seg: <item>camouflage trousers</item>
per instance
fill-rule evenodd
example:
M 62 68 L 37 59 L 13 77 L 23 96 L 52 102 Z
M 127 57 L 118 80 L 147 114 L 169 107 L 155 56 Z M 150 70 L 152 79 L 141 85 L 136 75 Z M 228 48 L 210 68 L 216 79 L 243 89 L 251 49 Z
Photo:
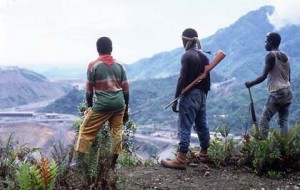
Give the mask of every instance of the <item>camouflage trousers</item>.
M 107 120 L 109 123 L 110 131 L 111 135 L 112 153 L 115 154 L 121 154 L 122 152 L 122 130 L 123 122 L 124 110 L 119 112 L 113 113 L 101 113 L 95 112 L 91 109 L 89 109 L 80 128 L 76 147 L 76 150 L 82 153 L 88 153 L 90 149 L 92 143 L 95 139 L 99 131 Z
M 279 90 L 275 92 L 271 92 L 269 96 L 268 100 L 264 108 L 261 117 L 260 115 L 259 124 L 260 130 L 263 132 L 266 137 L 268 137 L 269 122 L 276 113 L 278 113 L 278 124 L 280 128 L 281 132 L 282 135 L 286 135 L 288 132 L 289 124 L 288 126 L 289 108 L 290 107 L 292 100 L 292 92 L 290 87 L 286 88 L 284 88 Z

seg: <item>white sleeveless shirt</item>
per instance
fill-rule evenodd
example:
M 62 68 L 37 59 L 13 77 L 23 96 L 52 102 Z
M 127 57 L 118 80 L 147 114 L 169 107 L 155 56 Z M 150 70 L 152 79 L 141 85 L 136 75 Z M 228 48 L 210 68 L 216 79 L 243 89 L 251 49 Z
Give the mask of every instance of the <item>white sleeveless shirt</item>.
M 275 56 L 275 63 L 273 69 L 269 72 L 268 77 L 268 91 L 271 92 L 275 92 L 281 89 L 290 87 L 291 85 L 289 81 L 290 79 L 290 67 L 289 58 L 284 62 L 279 59 L 280 55 L 280 51 L 272 51 L 272 52 Z

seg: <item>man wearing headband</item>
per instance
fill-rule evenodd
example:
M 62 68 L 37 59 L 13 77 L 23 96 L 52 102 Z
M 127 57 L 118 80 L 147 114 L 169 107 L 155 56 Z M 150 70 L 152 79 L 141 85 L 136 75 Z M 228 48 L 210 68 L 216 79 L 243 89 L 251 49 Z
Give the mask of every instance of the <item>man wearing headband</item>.
M 253 81 L 245 82 L 245 87 L 249 88 L 264 81 L 268 76 L 268 85 L 269 97 L 267 103 L 264 108 L 263 112 L 259 120 L 259 128 L 263 133 L 265 137 L 268 137 L 269 122 L 274 115 L 278 112 L 278 118 L 279 116 L 278 125 L 280 126 L 281 134 L 285 136 L 288 132 L 288 123 L 289 109 L 292 99 L 292 94 L 290 80 L 290 65 L 288 56 L 283 52 L 279 50 L 279 46 L 281 41 L 281 36 L 275 32 L 271 32 L 266 35 L 265 46 L 266 51 L 269 51 L 265 57 L 265 64 L 262 75 L 257 78 Z
M 210 143 L 209 129 L 207 125 L 206 110 L 206 100 L 207 94 L 210 89 L 210 77 L 209 74 L 206 78 L 192 88 L 179 102 L 179 111 L 177 109 L 177 101 L 172 104 L 172 109 L 175 113 L 179 112 L 178 130 L 179 144 L 176 158 L 172 160 L 162 160 L 161 163 L 164 167 L 179 169 L 186 169 L 187 164 L 186 161 L 186 155 L 189 150 L 190 142 L 191 130 L 193 126 L 199 138 L 201 148 L 198 152 L 192 153 L 193 156 L 203 160 L 207 159 L 207 149 Z M 182 34 L 182 39 L 185 52 L 181 59 L 181 67 L 180 76 L 177 83 L 175 98 L 177 98 L 181 93 L 181 91 L 197 78 L 200 74 L 204 72 L 205 66 L 209 64 L 209 60 L 205 54 L 200 50 L 201 48 L 197 33 L 194 29 L 188 28 Z

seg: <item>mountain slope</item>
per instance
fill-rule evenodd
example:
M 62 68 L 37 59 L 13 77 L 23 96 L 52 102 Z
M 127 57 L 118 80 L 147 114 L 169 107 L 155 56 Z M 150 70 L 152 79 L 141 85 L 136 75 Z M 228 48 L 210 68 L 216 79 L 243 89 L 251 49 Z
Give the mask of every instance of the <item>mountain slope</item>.
M 214 34 L 206 38 L 200 40 L 204 50 L 209 51 L 216 52 L 221 48 L 228 56 L 213 70 L 225 78 L 230 78 L 234 77 L 238 79 L 242 82 L 246 80 L 252 79 L 261 73 L 264 65 L 264 57 L 266 53 L 264 46 L 265 37 L 266 33 L 274 30 L 273 26 L 268 19 L 268 15 L 271 15 L 274 11 L 274 7 L 270 6 L 266 6 L 257 10 L 247 13 L 230 26 L 219 30 Z M 159 53 L 149 58 L 145 58 L 131 64 L 125 65 L 127 71 L 128 79 L 131 81 L 154 78 L 163 78 L 179 74 L 180 70 L 180 59 L 185 50 L 181 47 L 180 47 L 173 50 Z M 292 71 L 292 76 L 296 76 L 300 71 L 300 64 L 295 64 L 300 61 L 300 51 L 298 47 L 300 43 L 300 26 L 291 25 L 293 26 L 286 26 L 278 31 L 282 37 L 282 41 L 280 49 L 288 53 L 291 59 Z M 85 78 L 86 73 L 84 71 L 86 66 L 83 65 L 70 67 L 62 66 L 47 70 L 43 74 L 48 77 L 63 78 L 69 77 L 76 78 Z M 209 59 L 213 60 L 213 55 L 208 55 Z M 173 39 L 179 41 L 181 39 Z
M 255 62 L 255 59 L 263 57 L 264 51 L 263 47 L 265 35 L 267 31 L 273 31 L 273 26 L 268 22 L 267 15 L 273 11 L 272 7 L 267 6 L 255 11 L 250 12 L 238 20 L 238 21 L 226 28 L 221 29 L 211 36 L 200 41 L 204 50 L 216 52 L 219 48 L 226 52 L 227 56 L 223 61 L 223 62 L 216 67 L 215 71 L 226 77 L 233 73 L 233 71 L 242 65 L 241 62 L 248 62 L 252 61 Z M 156 78 L 163 75 L 160 73 L 168 73 L 170 76 L 178 73 L 180 69 L 180 58 L 185 49 L 181 48 L 174 49 L 175 50 L 158 54 L 151 58 L 141 60 L 133 64 L 129 65 L 128 72 L 129 77 L 128 78 L 137 80 L 137 79 L 145 78 L 147 72 L 149 78 Z M 261 22 L 262 24 L 258 26 L 257 21 Z M 210 60 L 212 60 L 214 56 L 209 56 Z
M 44 109 L 39 110 L 40 112 L 53 113 L 51 112 L 60 113 L 66 113 L 75 115 L 79 115 L 78 114 L 77 106 L 83 101 L 85 97 L 85 93 L 83 90 L 79 90 L 75 88 L 62 97 L 56 100 L 52 103 L 43 108 Z
M 232 76 L 240 78 L 241 73 L 246 73 L 251 77 L 256 75 L 261 69 L 261 65 L 265 53 L 264 46 L 264 42 L 266 33 L 273 30 L 273 26 L 269 23 L 267 15 L 273 12 L 273 7 L 266 6 L 261 8 L 258 10 L 250 12 L 228 27 L 220 30 L 214 35 L 203 40 L 204 47 L 210 49 L 217 49 L 219 48 L 223 50 L 227 53 L 227 58 L 223 61 L 225 62 L 215 69 L 221 74 L 227 76 Z
M 57 98 L 63 95 L 69 89 L 68 85 L 51 82 L 43 76 L 34 72 L 24 69 L 16 67 L 1 67 L 0 70 L 0 108 L 5 108 L 12 107 L 38 101 Z
M 204 50 L 216 52 L 218 49 L 222 49 L 228 56 L 213 70 L 226 78 L 230 78 L 234 77 L 238 79 L 242 82 L 246 80 L 252 79 L 262 72 L 264 61 L 264 57 L 266 53 L 264 46 L 265 37 L 266 33 L 274 30 L 274 27 L 269 23 L 268 16 L 273 13 L 274 8 L 270 6 L 266 6 L 250 12 L 243 16 L 231 25 L 218 31 L 213 35 L 200 41 Z M 138 80 L 148 78 L 157 78 L 166 77 L 178 74 L 180 69 L 180 62 L 181 56 L 184 51 L 183 47 L 177 49 L 155 55 L 151 58 L 143 59 L 135 63 L 128 65 L 127 73 L 130 80 Z M 295 63 L 300 62 L 300 51 L 297 44 L 300 44 L 300 26 L 287 26 L 279 31 L 282 37 L 282 41 L 280 49 L 288 53 L 291 59 L 292 71 L 292 76 L 296 76 L 300 71 L 300 65 Z M 210 60 L 212 60 L 213 56 L 209 56 Z
M 269 23 L 267 15 L 272 13 L 273 7 L 267 6 L 255 11 L 250 12 L 228 27 L 220 30 L 212 36 L 202 40 L 204 49 L 216 51 L 220 48 L 227 53 L 227 57 L 215 68 L 211 74 L 213 90 L 208 94 L 207 107 L 207 112 L 210 129 L 214 130 L 218 125 L 227 125 L 232 128 L 232 132 L 238 134 L 245 130 L 245 126 L 251 127 L 251 121 L 249 111 L 249 96 L 248 91 L 244 84 L 245 81 L 253 79 L 259 75 L 263 68 L 265 51 L 264 48 L 264 42 L 266 33 L 273 30 L 273 26 Z M 173 99 L 180 68 L 180 59 L 183 52 L 183 48 L 178 48 L 172 51 L 160 53 L 150 58 L 143 59 L 131 65 L 127 65 L 127 74 L 130 81 L 130 98 L 131 118 L 140 125 L 148 125 L 151 130 L 172 130 L 173 132 L 177 130 L 177 114 L 173 113 L 170 108 L 166 110 L 163 108 Z M 300 71 L 300 52 L 297 44 L 300 44 L 300 26 L 288 26 L 279 31 L 282 36 L 282 40 L 281 49 L 287 52 L 291 59 L 292 79 L 292 83 L 294 91 L 294 98 L 290 112 L 290 120 L 291 124 L 300 123 L 300 102 L 297 97 L 300 96 L 300 81 L 296 74 Z M 266 82 L 252 88 L 252 90 L 257 117 L 260 115 L 268 97 Z M 275 118 L 271 126 L 275 126 Z
M 268 20 L 268 16 L 274 11 L 273 7 L 267 6 L 250 12 L 228 27 L 220 30 L 215 34 L 201 41 L 205 50 L 213 50 L 222 49 L 227 53 L 227 57 L 213 70 L 228 79 L 237 79 L 227 82 L 223 82 L 221 86 L 209 92 L 207 110 L 211 129 L 219 125 L 225 124 L 233 128 L 236 133 L 240 133 L 244 129 L 240 126 L 251 126 L 251 122 L 249 112 L 249 97 L 247 89 L 244 85 L 244 82 L 255 78 L 262 72 L 265 54 L 264 43 L 266 33 L 274 29 Z M 164 111 L 162 107 L 168 103 L 173 97 L 173 93 L 165 94 L 168 92 L 175 92 L 176 78 L 171 77 L 164 79 L 160 79 L 160 86 L 152 92 L 148 86 L 158 84 L 157 80 L 152 81 L 148 79 L 147 84 L 142 81 L 137 81 L 132 84 L 132 98 L 133 118 L 140 124 L 144 124 L 148 125 L 153 124 L 163 124 L 167 126 L 176 125 L 176 115 L 169 110 Z M 280 49 L 287 52 L 290 57 L 292 73 L 292 83 L 294 91 L 294 98 L 290 113 L 290 118 L 291 124 L 296 123 L 300 121 L 300 116 L 299 112 L 300 102 L 296 99 L 300 94 L 298 86 L 300 82 L 297 76 L 300 71 L 300 65 L 296 63 L 300 62 L 300 51 L 296 44 L 300 44 L 300 26 L 287 26 L 279 31 L 282 37 L 282 41 Z M 150 59 L 146 59 L 129 66 L 129 77 L 136 80 L 143 77 L 142 73 L 150 73 L 146 76 L 156 76 L 167 71 L 172 71 L 169 67 L 170 65 L 180 71 L 180 54 L 177 52 L 183 52 L 183 48 L 179 48 L 172 51 L 159 54 Z M 258 118 L 261 113 L 268 96 L 266 88 L 265 82 L 252 88 Z M 173 57 L 177 62 L 170 62 L 163 57 Z M 160 62 L 152 62 L 154 57 Z M 141 68 L 144 66 L 143 71 L 136 68 Z M 134 68 L 135 73 L 130 68 Z M 215 87 L 220 84 L 214 84 Z M 169 83 L 174 85 L 168 86 Z M 146 93 L 141 96 L 142 92 Z M 148 98 L 145 94 L 149 94 Z M 155 97 L 152 96 L 155 92 Z
M 129 79 L 133 81 L 134 80 L 139 80 L 153 78 L 161 78 L 168 77 L 174 75 L 178 75 L 180 70 L 180 58 L 183 53 L 183 48 L 179 48 L 169 52 L 165 52 L 157 54 L 150 58 L 146 58 L 139 61 L 135 63 L 128 65 L 126 71 Z

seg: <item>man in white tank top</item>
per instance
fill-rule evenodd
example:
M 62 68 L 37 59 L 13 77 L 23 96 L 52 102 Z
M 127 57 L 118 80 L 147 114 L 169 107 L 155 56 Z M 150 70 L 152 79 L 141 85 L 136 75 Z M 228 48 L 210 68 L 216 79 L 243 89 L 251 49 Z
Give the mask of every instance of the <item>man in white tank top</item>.
M 265 64 L 263 72 L 261 76 L 252 81 L 245 82 L 246 87 L 249 88 L 264 81 L 268 77 L 268 85 L 269 97 L 262 114 L 259 120 L 259 125 L 260 129 L 267 138 L 268 136 L 269 122 L 273 116 L 277 113 L 279 118 L 278 123 L 282 135 L 286 135 L 288 132 L 288 124 L 289 108 L 292 101 L 292 94 L 290 80 L 290 65 L 288 56 L 284 52 L 279 51 L 279 47 L 281 40 L 281 38 L 279 34 L 275 32 L 271 32 L 266 35 L 265 48 L 268 52 L 265 58 Z

